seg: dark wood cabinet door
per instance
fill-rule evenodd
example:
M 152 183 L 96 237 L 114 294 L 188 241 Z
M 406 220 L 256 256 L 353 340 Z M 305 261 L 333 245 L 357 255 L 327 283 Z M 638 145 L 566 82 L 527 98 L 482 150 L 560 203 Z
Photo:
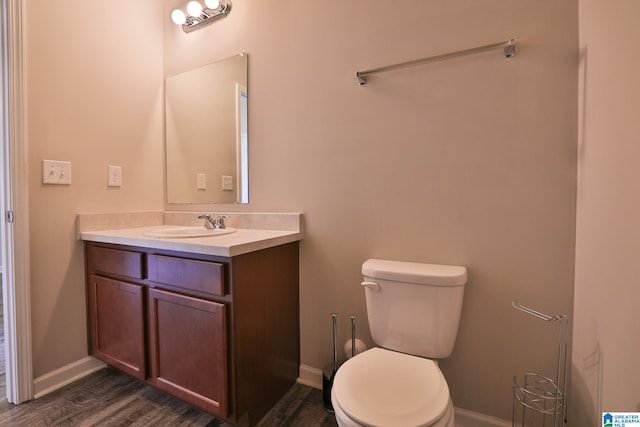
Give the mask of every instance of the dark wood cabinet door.
M 91 275 L 89 290 L 90 312 L 91 353 L 98 358 L 132 376 L 142 380 L 146 378 L 145 363 L 144 327 L 144 295 L 142 286 Z
M 149 328 L 150 382 L 155 386 L 204 410 L 223 417 L 228 416 L 228 398 L 226 317 L 224 304 L 195 298 L 157 289 L 149 289 Z

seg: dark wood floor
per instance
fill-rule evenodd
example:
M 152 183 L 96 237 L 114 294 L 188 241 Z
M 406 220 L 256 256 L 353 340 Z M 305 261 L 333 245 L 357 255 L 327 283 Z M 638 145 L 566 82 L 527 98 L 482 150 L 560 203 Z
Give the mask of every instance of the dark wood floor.
M 5 400 L 0 403 L 0 426 L 6 426 L 159 426 L 213 426 L 217 423 L 212 417 L 163 393 L 130 378 L 110 368 L 106 368 L 61 389 L 36 400 L 17 405 L 8 404 Z M 334 416 L 324 410 L 321 391 L 296 383 L 281 400 L 265 417 L 259 424 L 260 427 L 290 426 L 321 427 L 337 427 Z

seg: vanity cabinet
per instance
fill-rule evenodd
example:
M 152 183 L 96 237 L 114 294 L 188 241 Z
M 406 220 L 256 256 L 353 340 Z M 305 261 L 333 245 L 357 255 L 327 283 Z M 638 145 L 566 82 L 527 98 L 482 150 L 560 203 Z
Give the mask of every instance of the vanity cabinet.
M 298 242 L 289 243 L 236 256 L 226 257 L 171 251 L 87 241 L 85 245 L 89 346 L 90 354 L 119 370 L 189 403 L 228 423 L 238 425 L 255 425 L 295 382 L 298 376 L 299 352 Z

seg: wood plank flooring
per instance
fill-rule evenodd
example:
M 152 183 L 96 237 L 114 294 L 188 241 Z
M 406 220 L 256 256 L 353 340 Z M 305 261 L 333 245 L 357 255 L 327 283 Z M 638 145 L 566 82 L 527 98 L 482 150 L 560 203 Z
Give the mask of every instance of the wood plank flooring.
M 8 404 L 5 400 L 0 403 L 0 426 L 13 426 L 46 427 L 53 426 L 115 426 L 228 426 L 223 423 L 219 424 L 214 418 L 164 393 L 143 384 L 110 368 L 106 368 L 39 399 L 17 405 Z M 321 391 L 296 383 L 274 408 L 259 423 L 259 427 L 291 426 L 318 427 L 333 427 L 337 426 L 333 415 L 324 410 Z

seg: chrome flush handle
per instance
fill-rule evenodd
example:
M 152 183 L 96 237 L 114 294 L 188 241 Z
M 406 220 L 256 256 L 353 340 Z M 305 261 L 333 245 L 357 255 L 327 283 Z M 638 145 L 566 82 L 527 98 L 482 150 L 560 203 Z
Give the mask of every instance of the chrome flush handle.
M 381 289 L 380 285 L 379 284 L 374 282 L 365 281 L 360 284 L 363 286 L 379 292 Z

